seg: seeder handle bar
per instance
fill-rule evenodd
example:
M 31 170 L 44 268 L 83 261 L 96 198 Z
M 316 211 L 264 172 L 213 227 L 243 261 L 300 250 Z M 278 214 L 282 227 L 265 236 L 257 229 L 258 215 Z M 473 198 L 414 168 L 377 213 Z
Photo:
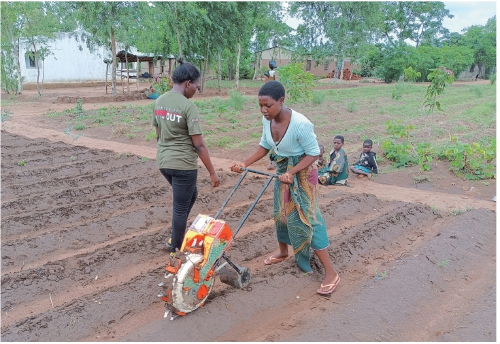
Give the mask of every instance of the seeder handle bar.
M 261 171 L 254 170 L 247 168 L 244 167 L 240 170 L 244 171 L 240 178 L 229 194 L 217 213 L 216 215 L 215 213 L 214 219 L 217 219 L 222 212 L 229 201 L 238 187 L 239 187 L 241 183 L 246 176 L 248 172 L 250 172 L 272 177 L 270 179 L 274 178 L 275 176 L 277 179 L 278 175 L 277 174 L 269 173 Z M 249 214 L 266 189 L 269 184 L 270 183 L 267 183 L 260 194 L 259 195 L 250 209 L 248 213 Z M 240 227 L 239 225 L 237 231 L 238 231 Z M 240 224 L 243 225 L 243 223 Z M 246 215 L 245 218 L 246 220 Z
M 233 235 L 233 239 L 237 233 L 243 225 L 250 213 L 253 209 L 269 185 L 273 178 L 277 177 L 279 175 L 266 172 L 245 168 L 241 168 L 244 172 L 236 184 L 233 188 L 228 196 L 217 213 L 214 217 L 216 219 L 218 218 L 234 193 L 244 179 L 248 172 L 269 176 L 267 181 L 254 201 L 244 216 L 235 230 Z

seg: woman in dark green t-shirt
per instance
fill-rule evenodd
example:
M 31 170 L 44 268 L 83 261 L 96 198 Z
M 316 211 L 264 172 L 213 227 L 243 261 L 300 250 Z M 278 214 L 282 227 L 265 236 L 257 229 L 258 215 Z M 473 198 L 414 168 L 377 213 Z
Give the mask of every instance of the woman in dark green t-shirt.
M 204 142 L 200 126 L 200 117 L 198 109 L 189 99 L 193 97 L 199 85 L 200 73 L 194 65 L 188 62 L 184 63 L 180 57 L 178 61 L 180 65 L 172 73 L 173 88 L 156 99 L 152 124 L 156 128 L 157 146 L 157 164 L 162 174 L 172 186 L 173 198 L 172 233 L 167 245 L 170 249 L 171 254 L 175 254 L 175 249 L 180 249 L 183 241 L 187 223 L 187 219 L 198 194 L 196 183 L 197 179 L 197 158 L 200 158 L 210 174 L 213 187 L 220 186 L 220 181 L 211 162 L 208 150 Z

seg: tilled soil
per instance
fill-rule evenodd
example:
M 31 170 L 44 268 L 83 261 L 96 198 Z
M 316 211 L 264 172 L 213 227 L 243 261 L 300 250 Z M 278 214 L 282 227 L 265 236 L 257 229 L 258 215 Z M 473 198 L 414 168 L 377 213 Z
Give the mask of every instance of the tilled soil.
M 320 187 L 320 207 L 326 221 L 331 244 L 327 250 L 341 277 L 340 285 L 329 298 L 315 293 L 322 279 L 322 268 L 316 258 L 310 258 L 315 273 L 303 275 L 292 257 L 279 265 L 263 266 L 263 260 L 277 251 L 272 212 L 272 187 L 268 188 L 240 231 L 229 253 L 232 261 L 252 269 L 252 281 L 244 291 L 217 282 L 203 308 L 171 321 L 163 318 L 164 304 L 158 297 L 166 260 L 165 242 L 169 235 L 172 206 L 170 186 L 157 170 L 155 161 L 138 155 L 76 145 L 39 138 L 34 139 L 4 131 L 1 136 L 2 201 L 1 278 L 2 341 L 496 341 L 496 214 L 492 207 L 481 207 L 453 216 L 441 212 L 423 202 L 403 201 L 395 195 L 393 200 L 381 199 L 367 189 L 360 192 L 344 187 Z M 191 221 L 200 213 L 214 216 L 240 177 L 226 169 L 218 171 L 222 181 L 221 187 L 213 189 L 205 168 L 199 167 L 199 197 L 190 216 Z M 221 215 L 231 228 L 235 228 L 259 192 L 266 179 L 251 174 L 243 182 Z

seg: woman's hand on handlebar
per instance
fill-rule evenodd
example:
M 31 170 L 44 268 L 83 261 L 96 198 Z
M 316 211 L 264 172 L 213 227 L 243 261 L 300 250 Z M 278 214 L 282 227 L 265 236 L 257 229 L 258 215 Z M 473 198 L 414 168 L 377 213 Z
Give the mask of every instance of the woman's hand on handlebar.
M 293 175 L 291 173 L 287 172 L 278 176 L 279 181 L 285 184 L 291 184 L 293 181 Z
M 241 169 L 246 167 L 243 163 L 239 162 L 234 164 L 230 167 L 230 170 L 234 172 L 240 173 L 244 172 Z
M 212 186 L 215 187 L 221 186 L 220 185 L 220 180 L 217 174 L 215 173 L 213 174 L 211 174 L 210 177 L 212 182 Z

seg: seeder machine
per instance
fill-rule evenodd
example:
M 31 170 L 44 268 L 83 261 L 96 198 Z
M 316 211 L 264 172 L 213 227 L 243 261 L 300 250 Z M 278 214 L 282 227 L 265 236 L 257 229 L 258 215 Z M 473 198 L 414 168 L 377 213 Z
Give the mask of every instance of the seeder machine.
M 164 289 L 158 296 L 165 302 L 166 311 L 164 315 L 165 319 L 170 313 L 172 321 L 179 316 L 183 316 L 195 310 L 204 304 L 214 284 L 215 275 L 219 275 L 221 282 L 237 288 L 246 288 L 250 282 L 251 276 L 249 268 L 236 265 L 226 255 L 236 235 L 268 186 L 277 175 L 245 168 L 242 175 L 217 213 L 214 217 L 202 214 L 198 215 L 187 231 L 180 250 L 175 257 L 170 257 L 165 268 L 165 280 L 158 285 Z M 234 193 L 244 179 L 248 172 L 270 176 L 233 233 L 225 221 L 218 218 Z

